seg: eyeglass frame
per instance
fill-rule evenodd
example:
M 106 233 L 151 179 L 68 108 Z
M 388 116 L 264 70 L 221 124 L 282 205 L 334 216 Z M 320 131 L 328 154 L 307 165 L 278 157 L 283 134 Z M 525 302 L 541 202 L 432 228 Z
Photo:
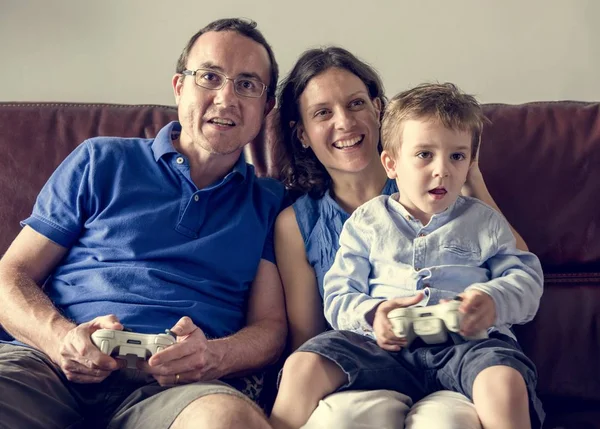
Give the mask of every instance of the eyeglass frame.
M 243 97 L 250 98 L 260 98 L 268 89 L 268 85 L 265 84 L 257 78 L 252 77 L 252 79 L 256 79 L 262 86 L 262 91 L 260 95 L 254 96 L 242 94 L 238 93 L 236 86 L 236 80 L 243 78 L 241 75 L 235 78 L 231 78 L 219 71 L 207 68 L 200 68 L 195 70 L 184 69 L 180 74 L 184 76 L 193 76 L 195 85 L 205 89 L 218 91 L 224 88 L 228 81 L 232 81 L 234 89 L 235 94 Z M 223 82 L 221 86 L 217 88 L 208 88 L 199 84 L 196 77 L 199 71 L 204 71 L 216 74 L 223 77 Z

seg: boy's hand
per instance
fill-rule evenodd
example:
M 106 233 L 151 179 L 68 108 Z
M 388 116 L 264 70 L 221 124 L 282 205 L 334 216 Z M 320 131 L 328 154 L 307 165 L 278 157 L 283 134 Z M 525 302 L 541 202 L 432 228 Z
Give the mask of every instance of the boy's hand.
M 496 319 L 496 313 L 495 304 L 491 296 L 479 290 L 470 290 L 463 293 L 459 294 L 463 299 L 458 311 L 463 314 L 460 334 L 464 336 L 469 336 L 492 327 Z
M 379 305 L 376 310 L 373 322 L 373 329 L 376 336 L 377 344 L 383 349 L 389 351 L 398 351 L 406 345 L 406 338 L 397 337 L 393 332 L 391 323 L 388 318 L 388 314 L 392 309 L 407 307 L 419 303 L 423 298 L 423 293 L 418 293 L 416 296 L 410 297 L 397 298 L 385 301 L 380 304 Z

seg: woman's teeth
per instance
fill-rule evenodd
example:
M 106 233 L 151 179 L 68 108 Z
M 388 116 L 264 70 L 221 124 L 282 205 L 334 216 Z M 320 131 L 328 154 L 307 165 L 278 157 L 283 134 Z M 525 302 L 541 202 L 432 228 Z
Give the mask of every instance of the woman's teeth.
M 363 136 L 359 136 L 361 137 L 356 137 L 351 139 L 343 140 L 336 141 L 333 146 L 340 149 L 351 147 L 363 141 Z

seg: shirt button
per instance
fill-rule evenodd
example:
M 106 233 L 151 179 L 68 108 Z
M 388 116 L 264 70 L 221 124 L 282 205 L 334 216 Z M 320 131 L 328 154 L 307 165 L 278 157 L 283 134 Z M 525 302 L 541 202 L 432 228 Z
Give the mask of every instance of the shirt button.
M 178 157 L 176 160 L 177 164 L 183 164 L 184 162 L 184 161 L 183 157 Z
M 198 195 L 194 195 L 194 201 L 198 202 L 199 200 L 199 196 Z
M 412 219 L 410 215 L 406 215 L 405 217 L 407 221 L 411 221 Z
M 424 233 L 420 233 L 419 232 L 418 237 L 424 237 L 427 235 Z

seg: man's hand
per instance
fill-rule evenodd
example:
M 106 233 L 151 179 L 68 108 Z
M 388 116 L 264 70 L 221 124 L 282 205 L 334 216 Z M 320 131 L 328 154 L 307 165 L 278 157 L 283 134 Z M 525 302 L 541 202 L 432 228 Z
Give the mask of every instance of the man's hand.
M 140 369 L 153 375 L 161 386 L 189 383 L 202 380 L 213 380 L 221 377 L 216 372 L 219 357 L 211 353 L 210 344 L 202 330 L 191 321 L 190 317 L 182 317 L 171 330 L 177 337 L 177 342 L 152 356 L 147 362 L 139 362 Z
M 423 293 L 419 293 L 413 297 L 397 298 L 382 302 L 377 308 L 375 314 L 373 322 L 373 328 L 376 336 L 377 344 L 383 349 L 389 351 L 398 351 L 406 345 L 406 338 L 397 337 L 393 332 L 391 323 L 388 318 L 388 313 L 392 310 L 398 308 L 407 307 L 419 303 L 423 298 Z
M 69 330 L 60 343 L 50 355 L 51 359 L 61 368 L 68 380 L 78 383 L 100 383 L 114 371 L 123 367 L 126 362 L 119 362 L 101 351 L 91 341 L 91 334 L 100 329 L 122 330 L 123 326 L 113 314 L 96 318 L 88 322 L 79 325 Z
M 495 304 L 491 296 L 479 290 L 470 290 L 458 295 L 463 299 L 459 308 L 459 312 L 463 314 L 460 334 L 464 336 L 469 336 L 492 327 L 496 319 L 496 313 Z

